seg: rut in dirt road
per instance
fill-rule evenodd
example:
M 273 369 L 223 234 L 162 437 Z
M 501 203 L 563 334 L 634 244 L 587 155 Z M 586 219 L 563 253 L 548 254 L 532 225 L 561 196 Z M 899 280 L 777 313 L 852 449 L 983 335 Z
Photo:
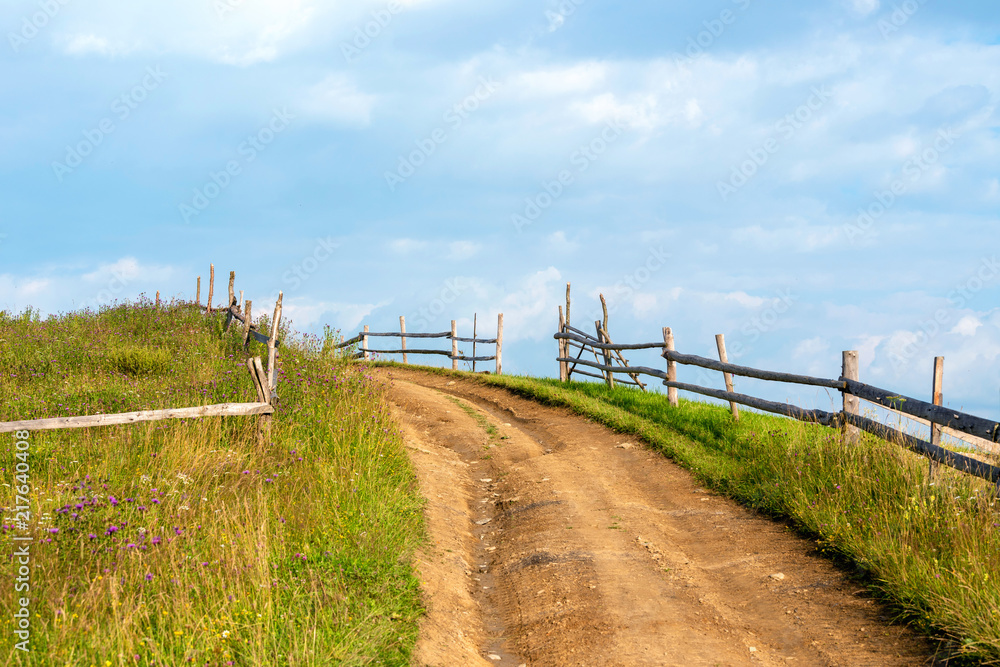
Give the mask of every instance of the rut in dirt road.
M 689 473 L 630 439 L 564 410 L 543 406 L 474 381 L 392 368 L 390 397 L 428 504 L 426 514 L 433 545 L 421 553 L 417 564 L 428 608 L 415 658 L 420 665 L 547 665 L 933 665 L 933 647 L 904 628 L 889 624 L 886 614 L 860 588 L 785 527 L 698 487 Z

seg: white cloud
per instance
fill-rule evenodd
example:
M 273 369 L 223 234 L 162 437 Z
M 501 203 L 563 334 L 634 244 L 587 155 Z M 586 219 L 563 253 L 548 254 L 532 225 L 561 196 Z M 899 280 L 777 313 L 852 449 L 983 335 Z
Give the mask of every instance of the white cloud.
M 518 288 L 503 298 L 497 311 L 504 312 L 506 339 L 513 341 L 525 339 L 540 340 L 546 336 L 551 328 L 553 304 L 559 303 L 560 288 L 565 289 L 561 282 L 561 273 L 552 266 L 522 279 Z M 565 292 L 560 295 L 564 298 Z
M 862 16 L 867 16 L 880 8 L 880 0 L 849 0 L 849 4 L 854 12 Z
M 975 335 L 976 332 L 979 327 L 983 326 L 982 322 L 976 317 L 971 315 L 968 315 L 961 318 L 955 326 L 951 329 L 950 333 L 957 334 L 970 337 Z
M 479 253 L 482 248 L 481 244 L 477 242 L 467 241 L 456 241 L 448 243 L 448 258 L 452 260 L 463 260 L 470 259 Z
M 346 75 L 338 73 L 327 76 L 324 80 L 305 91 L 300 107 L 304 113 L 315 118 L 351 125 L 366 126 L 370 124 L 372 109 L 378 99 L 376 95 L 361 92 L 354 81 Z
M 378 309 L 390 305 L 392 300 L 387 300 L 374 303 L 352 303 L 316 301 L 305 297 L 301 297 L 294 300 L 283 302 L 283 311 L 293 323 L 297 330 L 305 330 L 325 320 L 330 320 L 333 326 L 340 329 L 347 339 L 357 334 L 365 319 Z
M 389 244 L 390 250 L 395 253 L 405 255 L 420 251 L 425 249 L 430 245 L 428 242 L 409 238 L 393 239 Z
M 547 239 L 549 246 L 555 251 L 561 253 L 571 253 L 575 251 L 579 248 L 579 243 L 568 239 L 564 231 L 558 231 L 549 235 Z

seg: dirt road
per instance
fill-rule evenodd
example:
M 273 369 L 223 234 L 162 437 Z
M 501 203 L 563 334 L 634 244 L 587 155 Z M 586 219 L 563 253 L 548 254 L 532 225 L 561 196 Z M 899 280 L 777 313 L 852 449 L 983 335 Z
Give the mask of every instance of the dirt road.
M 444 667 L 463 665 L 536 666 L 575 665 L 933 665 L 933 647 L 902 627 L 888 624 L 886 613 L 840 571 L 813 552 L 813 544 L 794 535 L 787 528 L 699 487 L 690 474 L 637 442 L 562 409 L 546 407 L 470 380 L 396 369 L 383 371 L 392 381 L 391 397 L 428 504 L 426 516 L 433 545 L 421 554 L 418 566 L 428 609 L 417 650 L 417 664 Z

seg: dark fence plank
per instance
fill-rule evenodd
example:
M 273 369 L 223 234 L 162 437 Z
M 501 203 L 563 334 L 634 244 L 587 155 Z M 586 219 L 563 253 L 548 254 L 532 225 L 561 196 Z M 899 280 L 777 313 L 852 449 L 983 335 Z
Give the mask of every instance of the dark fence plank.
M 844 380 L 833 380 L 786 373 L 761 370 L 718 361 L 694 355 L 690 355 L 669 351 L 665 351 L 661 356 L 670 361 L 686 365 L 692 365 L 751 378 L 789 383 L 811 385 L 843 390 L 846 385 Z
M 614 373 L 629 374 L 643 374 L 648 375 L 662 379 L 666 379 L 666 373 L 658 370 L 646 367 L 620 366 L 610 366 L 577 358 L 565 357 L 556 358 L 557 361 L 565 361 L 575 364 L 580 364 L 606 371 L 610 371 Z M 600 379 L 606 379 L 604 375 Z M 576 373 L 581 371 L 572 371 Z
M 554 339 L 565 339 L 582 343 L 587 346 L 599 349 L 622 350 L 655 349 L 661 349 L 664 347 L 662 342 L 658 343 L 625 344 L 606 344 L 599 341 L 595 338 L 587 336 L 581 336 L 570 334 L 560 334 L 558 333 L 553 336 Z
M 957 470 L 985 479 L 995 484 L 1000 480 L 1000 469 L 989 464 L 944 448 L 900 431 L 894 428 L 859 415 L 845 414 L 843 416 L 846 422 L 886 440 L 895 441 L 909 449 Z
M 956 411 L 921 400 L 892 393 L 876 387 L 852 380 L 845 380 L 847 393 L 909 415 L 915 416 L 960 432 L 971 434 L 995 443 L 1000 442 L 1000 423 L 983 418 Z
M 735 402 L 762 410 L 794 418 L 803 421 L 827 425 L 834 425 L 838 424 L 839 413 L 831 413 L 819 410 L 806 410 L 797 406 L 765 400 L 742 394 L 705 388 L 699 386 L 676 382 L 664 381 L 665 386 L 713 397 L 726 401 Z

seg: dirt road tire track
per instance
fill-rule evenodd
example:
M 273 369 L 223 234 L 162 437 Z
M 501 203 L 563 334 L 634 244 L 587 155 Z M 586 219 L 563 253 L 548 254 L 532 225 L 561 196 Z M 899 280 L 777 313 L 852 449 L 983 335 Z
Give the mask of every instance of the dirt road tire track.
M 784 526 L 699 487 L 688 472 L 630 439 L 563 409 L 543 406 L 473 381 L 401 369 L 381 370 L 391 382 L 390 396 L 428 504 L 426 514 L 432 544 L 419 555 L 418 568 L 428 609 L 415 656 L 417 664 L 444 667 L 455 665 L 825 665 L 866 666 L 934 664 L 933 647 L 903 627 L 890 624 L 886 614 L 863 590 Z M 492 424 L 498 432 L 489 436 L 483 424 Z

